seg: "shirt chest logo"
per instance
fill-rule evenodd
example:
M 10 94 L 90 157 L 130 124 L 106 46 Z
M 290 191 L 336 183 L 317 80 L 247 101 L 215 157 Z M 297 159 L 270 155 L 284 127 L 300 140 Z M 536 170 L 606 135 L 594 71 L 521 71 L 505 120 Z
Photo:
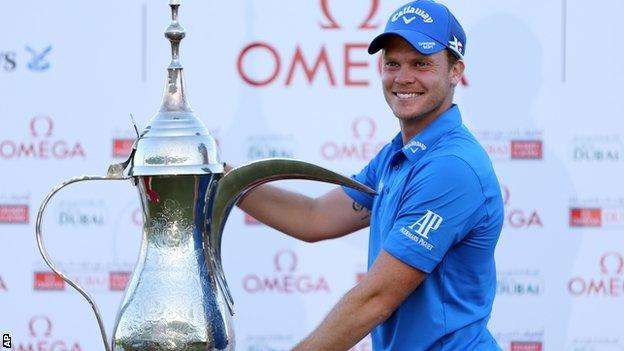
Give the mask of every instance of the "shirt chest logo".
M 419 141 L 415 140 L 412 140 L 411 142 L 406 145 L 405 145 L 404 149 L 411 151 L 414 154 L 420 151 L 425 151 L 427 148 L 427 146 L 423 143 Z

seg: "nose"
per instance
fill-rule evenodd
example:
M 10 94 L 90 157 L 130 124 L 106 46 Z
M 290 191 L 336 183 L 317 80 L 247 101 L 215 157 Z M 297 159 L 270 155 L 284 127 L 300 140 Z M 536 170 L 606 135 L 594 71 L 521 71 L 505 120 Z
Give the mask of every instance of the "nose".
M 415 76 L 408 67 L 401 67 L 397 73 L 394 80 L 396 84 L 410 84 L 414 83 L 415 79 Z

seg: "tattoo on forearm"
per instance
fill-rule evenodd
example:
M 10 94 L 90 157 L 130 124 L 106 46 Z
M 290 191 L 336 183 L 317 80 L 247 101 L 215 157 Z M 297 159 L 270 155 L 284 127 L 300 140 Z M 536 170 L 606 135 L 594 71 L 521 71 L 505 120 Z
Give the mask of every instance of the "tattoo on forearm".
M 353 202 L 352 205 L 353 210 L 362 214 L 361 220 L 364 220 L 370 217 L 370 210 L 369 210 L 363 206 L 356 202 Z

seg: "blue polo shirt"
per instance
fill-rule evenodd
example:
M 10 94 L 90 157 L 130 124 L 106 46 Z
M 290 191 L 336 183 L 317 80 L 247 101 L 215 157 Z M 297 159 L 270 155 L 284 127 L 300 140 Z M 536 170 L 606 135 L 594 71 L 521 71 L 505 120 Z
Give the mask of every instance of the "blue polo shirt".
M 503 223 L 503 203 L 500 187 L 488 155 L 463 124 L 458 107 L 454 105 L 403 146 L 400 133 L 354 178 L 379 192 L 377 196 L 372 196 L 347 188 L 343 188 L 352 199 L 371 210 L 368 265 L 371 266 L 382 249 L 403 262 L 429 274 L 420 285 L 387 320 L 375 328 L 372 333 L 373 350 L 454 350 L 501 350 L 487 329 L 487 324 L 495 295 L 496 279 L 494 251 Z

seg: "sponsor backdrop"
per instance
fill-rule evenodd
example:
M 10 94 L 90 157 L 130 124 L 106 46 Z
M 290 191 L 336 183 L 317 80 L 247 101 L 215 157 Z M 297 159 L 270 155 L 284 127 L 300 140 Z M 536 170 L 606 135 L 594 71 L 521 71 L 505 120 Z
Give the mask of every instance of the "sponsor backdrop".
M 621 316 L 624 303 L 624 189 L 620 186 L 624 167 L 624 126 L 620 92 L 624 78 L 618 22 L 624 1 L 599 0 L 589 12 L 585 2 L 559 0 L 541 1 L 446 0 L 468 32 L 466 76 L 455 93 L 466 123 L 482 143 L 494 162 L 505 196 L 506 221 L 497 251 L 498 293 L 489 327 L 505 350 L 624 350 Z M 0 27 L 0 122 L 0 329 L 14 350 L 96 350 L 102 348 L 96 322 L 83 298 L 47 269 L 36 248 L 34 221 L 40 202 L 53 185 L 73 176 L 105 173 L 108 165 L 126 158 L 134 137 L 130 113 L 142 127 L 159 107 L 170 51 L 162 33 L 169 22 L 168 1 L 82 2 L 65 0 L 53 3 L 26 0 L 3 4 L 4 19 Z M 197 1 L 183 1 L 181 22 L 188 32 L 181 49 L 191 105 L 219 141 L 222 159 L 236 165 L 264 157 L 288 157 L 309 161 L 348 175 L 359 171 L 399 129 L 383 98 L 379 81 L 379 57 L 366 54 L 367 43 L 382 29 L 388 14 L 405 0 Z M 312 330 L 332 306 L 366 273 L 367 231 L 315 245 L 299 242 L 263 225 L 235 209 L 226 225 L 223 251 L 225 272 L 235 300 L 237 344 L 239 351 L 286 350 Z M 72 186 L 52 200 L 43 222 L 44 237 L 52 257 L 65 272 L 80 282 L 99 304 L 109 332 L 138 253 L 142 222 L 137 192 L 130 183 L 103 182 Z M 326 184 L 286 180 L 277 185 L 315 196 L 333 188 Z M 354 350 L 371 350 L 370 341 L 365 339 Z

